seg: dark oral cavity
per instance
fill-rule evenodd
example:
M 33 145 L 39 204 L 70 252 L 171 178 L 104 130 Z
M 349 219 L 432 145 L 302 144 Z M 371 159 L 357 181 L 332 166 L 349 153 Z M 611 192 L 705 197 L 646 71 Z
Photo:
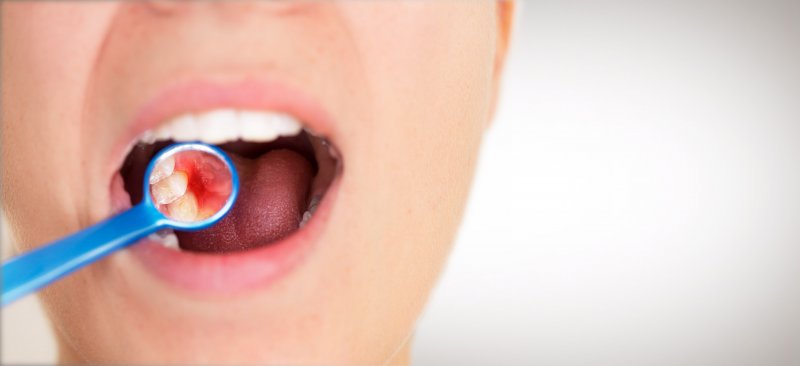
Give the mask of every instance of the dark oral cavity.
M 324 194 L 340 167 L 337 154 L 318 138 L 304 132 L 297 136 L 280 138 L 270 143 L 250 143 L 240 141 L 218 145 L 229 154 L 240 177 L 239 197 L 227 216 L 210 228 L 195 232 L 176 232 L 181 250 L 210 253 L 222 253 L 239 251 L 266 245 L 286 237 L 300 228 L 304 213 L 312 207 Z M 120 172 L 123 178 L 125 189 L 130 195 L 132 203 L 138 203 L 142 197 L 141 186 L 147 162 L 160 150 L 169 145 L 170 141 L 161 141 L 154 144 L 138 144 L 129 154 Z

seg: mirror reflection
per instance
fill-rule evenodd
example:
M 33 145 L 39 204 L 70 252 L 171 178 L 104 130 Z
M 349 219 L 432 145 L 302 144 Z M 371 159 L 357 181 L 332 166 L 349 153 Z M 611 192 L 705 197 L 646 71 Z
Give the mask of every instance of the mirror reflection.
M 177 221 L 188 222 L 199 222 L 212 216 L 222 209 L 232 192 L 232 175 L 226 164 L 220 157 L 204 151 L 188 150 L 182 150 L 166 156 L 162 156 L 155 164 L 148 179 L 151 197 L 156 208 L 166 216 Z

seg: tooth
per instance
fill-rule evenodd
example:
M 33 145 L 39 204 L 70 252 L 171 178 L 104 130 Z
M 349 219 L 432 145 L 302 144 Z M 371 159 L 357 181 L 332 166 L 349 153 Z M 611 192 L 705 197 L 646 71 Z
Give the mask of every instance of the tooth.
M 175 233 L 173 229 L 166 228 L 168 229 L 163 229 L 156 231 L 156 232 L 149 235 L 148 238 L 152 240 L 160 241 L 165 237 L 171 233 Z
M 298 120 L 290 115 L 270 112 L 242 111 L 227 108 L 214 110 L 195 115 L 187 114 L 176 117 L 163 125 L 151 131 L 145 131 L 138 140 L 145 143 L 152 143 L 156 141 L 171 140 L 178 142 L 199 140 L 212 144 L 219 144 L 239 139 L 250 142 L 267 142 L 272 141 L 282 136 L 294 136 L 303 131 L 303 127 Z
M 337 160 L 339 159 L 339 155 L 338 153 L 333 147 L 328 140 L 324 138 L 320 140 L 322 146 L 326 147 L 328 153 L 333 159 Z
M 160 242 L 166 235 L 167 237 L 167 230 L 172 230 L 170 229 L 163 229 L 165 230 L 160 230 L 153 233 L 147 236 L 147 238 L 153 241 L 158 241 Z
M 261 112 L 241 111 L 239 115 L 240 133 L 242 140 L 252 142 L 268 142 L 274 140 L 278 137 L 278 132 L 274 127 L 269 114 Z
M 179 249 L 179 242 L 177 237 L 175 233 L 172 229 L 165 229 L 149 235 L 147 239 L 158 242 L 164 246 L 168 248 L 175 249 Z
M 230 141 L 238 139 L 239 131 L 236 111 L 229 109 L 219 109 L 197 116 L 196 121 L 196 125 L 199 131 L 200 139 L 204 142 L 212 144 L 218 144 Z
M 172 249 L 180 249 L 179 246 L 179 242 L 177 237 L 175 233 L 171 232 L 165 236 L 161 239 L 161 243 L 166 247 Z
M 302 126 L 297 120 L 290 116 L 283 114 L 277 114 L 272 117 L 273 128 L 277 131 L 280 136 L 293 136 L 298 134 L 302 130 Z
M 322 198 L 322 196 L 318 194 L 313 196 L 308 206 L 307 211 L 308 212 L 312 214 L 316 211 Z
M 197 125 L 195 118 L 190 114 L 180 116 L 168 123 L 171 138 L 176 141 L 193 141 L 198 140 L 199 136 Z
M 304 227 L 311 218 L 313 215 L 311 212 L 307 211 L 305 212 L 304 213 L 301 222 L 300 221 L 299 226 L 300 228 Z
M 174 169 L 175 161 L 173 156 L 170 156 L 165 159 L 159 162 L 154 168 L 149 178 L 149 183 L 154 184 L 160 181 L 169 176 L 173 173 Z
M 188 192 L 167 206 L 168 215 L 173 219 L 186 222 L 192 222 L 197 220 L 198 216 L 198 203 L 195 196 L 192 192 Z
M 322 195 L 314 195 L 311 200 L 306 211 L 304 213 L 300 222 L 299 227 L 303 227 L 313 216 L 314 213 L 317 209 L 321 201 Z
M 186 194 L 188 185 L 188 176 L 183 172 L 178 171 L 154 184 L 151 185 L 151 194 L 156 203 L 161 204 L 170 204 Z
M 172 133 L 170 130 L 170 125 L 164 125 L 155 130 L 154 135 L 154 140 L 156 141 L 163 140 L 167 140 L 171 139 Z
M 144 143 L 151 144 L 156 141 L 154 140 L 156 139 L 155 132 L 152 130 L 147 130 L 141 134 L 138 140 Z

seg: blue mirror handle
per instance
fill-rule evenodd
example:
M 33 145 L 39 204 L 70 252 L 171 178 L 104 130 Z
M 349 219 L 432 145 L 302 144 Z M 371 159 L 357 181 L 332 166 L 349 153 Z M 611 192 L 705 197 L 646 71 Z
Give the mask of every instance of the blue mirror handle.
M 142 238 L 160 229 L 167 227 L 167 219 L 151 205 L 143 202 L 117 215 L 62 239 L 53 242 L 11 259 L 2 264 L 2 306 L 39 289 L 54 281 L 133 243 Z

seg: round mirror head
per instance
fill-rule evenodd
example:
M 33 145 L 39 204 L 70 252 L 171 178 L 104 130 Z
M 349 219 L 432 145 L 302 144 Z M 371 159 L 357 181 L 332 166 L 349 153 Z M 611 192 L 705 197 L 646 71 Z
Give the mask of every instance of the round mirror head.
M 212 224 L 221 218 L 230 210 L 238 192 L 238 177 L 231 161 L 224 152 L 215 147 L 200 143 L 182 143 L 168 147 L 161 152 L 150 162 L 145 178 L 145 198 L 149 200 L 156 209 L 173 222 L 173 226 L 190 229 L 194 228 L 199 229 Z

